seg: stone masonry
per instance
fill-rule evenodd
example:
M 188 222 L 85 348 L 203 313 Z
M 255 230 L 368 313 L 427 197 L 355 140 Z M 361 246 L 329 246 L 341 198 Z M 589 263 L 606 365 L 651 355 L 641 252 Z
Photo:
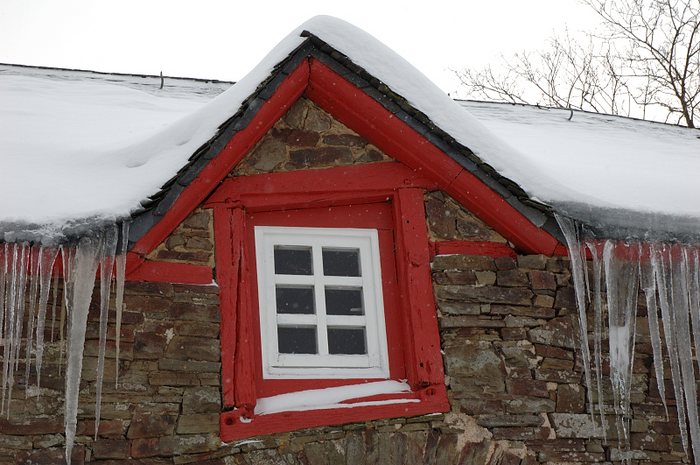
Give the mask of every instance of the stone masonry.
M 235 169 L 232 175 L 248 175 L 279 171 L 289 171 L 303 169 L 315 169 L 392 160 L 378 149 L 310 102 L 301 98 L 290 109 L 273 127 L 246 158 Z
M 218 287 L 131 282 L 127 284 L 119 365 L 115 363 L 114 311 L 110 316 L 102 412 L 97 441 L 93 436 L 99 305 L 97 299 L 91 307 L 80 399 L 78 434 L 72 463 L 121 464 L 294 465 L 377 464 L 542 465 L 620 462 L 621 456 L 610 408 L 608 441 L 603 440 L 591 419 L 577 338 L 577 320 L 568 258 L 537 256 L 498 257 L 451 255 L 434 257 L 432 271 L 450 404 L 449 413 L 326 427 L 265 436 L 224 444 L 219 440 L 218 419 L 221 408 Z M 236 169 L 235 175 L 385 161 L 389 158 L 307 101 L 300 100 Z M 55 325 L 47 325 L 47 339 L 53 331 L 55 341 L 48 344 L 41 390 L 18 376 L 9 419 L 0 419 L 0 463 L 61 464 L 63 453 L 63 394 L 60 290 L 58 286 Z M 658 395 L 647 334 L 641 333 L 637 339 L 632 406 L 631 457 L 634 464 L 687 463 L 680 444 L 672 397 L 667 419 Z M 481 240 L 507 244 L 505 240 L 440 191 L 426 194 L 427 223 L 432 240 Z M 214 266 L 213 235 L 210 212 L 200 208 L 151 254 L 150 259 Z M 640 307 L 638 329 L 646 328 L 645 309 Z M 608 407 L 613 404 L 608 388 L 604 393 Z M 120 385 L 114 384 L 117 367 Z
M 167 239 L 148 255 L 147 259 L 160 261 L 197 264 L 202 265 L 214 266 L 213 216 L 210 210 L 199 208 L 187 217 Z

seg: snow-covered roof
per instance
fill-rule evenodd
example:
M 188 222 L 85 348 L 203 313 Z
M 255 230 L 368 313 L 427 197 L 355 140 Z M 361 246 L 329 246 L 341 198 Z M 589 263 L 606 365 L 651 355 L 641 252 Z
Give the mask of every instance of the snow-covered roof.
M 700 204 L 697 200 L 700 194 L 700 130 L 653 122 L 595 113 L 523 105 L 462 101 L 460 105 L 509 148 L 492 157 L 488 150 L 478 151 L 479 155 L 505 176 L 518 183 L 531 195 L 576 218 L 601 226 L 605 224 L 643 230 L 650 229 L 700 230 Z M 670 220 L 674 226 L 665 223 Z
M 230 85 L 183 80 L 166 80 L 166 86 L 160 91 L 160 78 L 123 76 L 0 65 L 0 219 L 4 232 L 40 229 L 38 234 L 51 236 L 59 233 L 67 224 L 124 217 L 139 208 L 139 203 L 157 191 L 186 160 L 186 156 L 175 148 L 182 141 L 172 129 L 181 120 L 197 110 Z
M 666 125 L 580 112 L 553 110 L 500 104 L 453 101 L 404 59 L 369 35 L 339 19 L 318 16 L 300 26 L 288 36 L 246 77 L 216 97 L 226 84 L 166 80 L 163 91 L 158 78 L 95 75 L 0 66 L 0 224 L 7 240 L 25 236 L 55 237 L 65 233 L 66 227 L 78 229 L 84 224 L 124 218 L 140 210 L 142 204 L 190 162 L 195 152 L 219 133 L 221 125 L 235 115 L 277 66 L 307 40 L 306 30 L 388 86 L 434 124 L 505 177 L 516 183 L 533 199 L 553 206 L 588 222 L 601 218 L 626 226 L 654 214 L 664 215 L 663 227 L 668 229 L 667 217 L 685 218 L 692 229 L 700 215 L 700 206 L 693 195 L 700 192 L 696 179 L 700 171 L 700 131 Z

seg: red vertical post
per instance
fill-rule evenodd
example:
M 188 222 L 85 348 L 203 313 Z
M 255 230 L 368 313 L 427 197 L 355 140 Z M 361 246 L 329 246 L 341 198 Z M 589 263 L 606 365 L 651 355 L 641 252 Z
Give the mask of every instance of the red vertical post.
M 235 403 L 235 384 L 236 336 L 239 294 L 240 290 L 240 265 L 242 250 L 242 235 L 241 226 L 243 213 L 240 208 L 230 208 L 225 204 L 214 207 L 214 220 L 216 255 L 216 276 L 220 291 L 220 297 L 221 327 L 220 331 L 223 399 L 225 406 L 232 407 Z
M 430 252 L 424 204 L 424 190 L 415 188 L 398 189 L 396 197 L 397 265 L 399 269 L 401 295 L 404 303 L 410 302 L 410 312 L 406 312 L 409 318 L 406 344 L 408 356 L 413 358 L 412 362 L 407 364 L 409 381 L 414 389 L 420 389 L 444 383 L 444 371 L 440 354 L 440 343 L 430 265 Z

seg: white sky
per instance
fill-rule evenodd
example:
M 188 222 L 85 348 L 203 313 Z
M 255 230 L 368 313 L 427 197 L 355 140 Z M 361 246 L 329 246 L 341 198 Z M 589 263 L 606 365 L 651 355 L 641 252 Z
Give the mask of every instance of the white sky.
M 162 69 L 165 75 L 238 80 L 257 64 L 268 51 L 293 29 L 308 18 L 320 14 L 333 15 L 354 24 L 375 36 L 416 66 L 446 92 L 453 92 L 458 84 L 449 69 L 496 63 L 501 55 L 541 47 L 554 30 L 561 31 L 566 25 L 571 32 L 590 28 L 597 23 L 593 14 L 575 0 L 533 0 L 389 1 L 245 0 L 0 0 L 0 62 L 130 73 L 158 74 Z

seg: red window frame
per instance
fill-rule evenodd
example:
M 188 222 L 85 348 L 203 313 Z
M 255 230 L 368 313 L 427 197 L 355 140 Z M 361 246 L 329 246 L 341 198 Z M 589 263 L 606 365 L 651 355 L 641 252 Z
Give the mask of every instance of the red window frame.
M 393 417 L 418 415 L 449 410 L 447 398 L 430 269 L 430 250 L 424 211 L 424 193 L 436 185 L 399 163 L 390 162 L 377 164 L 227 178 L 205 204 L 214 210 L 216 252 L 216 275 L 220 288 L 221 312 L 222 380 L 224 409 L 220 417 L 221 436 L 224 441 L 283 431 Z M 355 384 L 365 379 L 275 380 L 262 378 L 259 319 L 253 233 L 255 224 L 282 226 L 312 226 L 371 227 L 385 231 L 380 247 L 385 301 L 389 350 L 390 379 L 406 379 L 412 391 L 400 397 L 414 402 L 335 409 L 283 412 L 254 416 L 257 398 L 307 389 Z M 370 212 L 361 218 L 362 205 Z M 395 267 L 396 279 L 388 273 Z
M 246 218 L 246 252 L 249 257 L 255 257 L 255 249 L 254 226 L 320 227 L 325 228 L 370 228 L 378 230 L 385 320 L 389 362 L 390 379 L 406 379 L 402 349 L 403 341 L 400 319 L 397 280 L 393 254 L 394 246 L 394 232 L 391 206 L 386 202 L 347 206 L 331 206 L 327 207 L 250 213 Z M 257 397 L 266 397 L 296 391 L 354 384 L 370 381 L 379 381 L 383 379 L 367 378 L 340 379 L 336 378 L 292 379 L 264 379 L 261 364 L 254 364 Z M 253 306 L 258 309 L 258 277 L 255 260 L 250 259 L 249 267 L 250 287 Z M 259 311 L 252 318 L 253 333 L 255 333 L 254 354 L 255 360 L 262 360 Z

